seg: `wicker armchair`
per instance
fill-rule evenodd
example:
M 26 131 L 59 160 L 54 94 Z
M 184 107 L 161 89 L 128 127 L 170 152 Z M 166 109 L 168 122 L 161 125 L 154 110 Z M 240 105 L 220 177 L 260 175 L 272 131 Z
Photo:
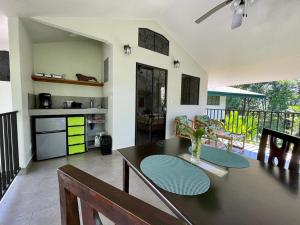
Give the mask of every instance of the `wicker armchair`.
M 175 135 L 178 137 L 185 138 L 189 139 L 189 137 L 182 132 L 186 125 L 187 126 L 193 127 L 194 126 L 194 122 L 193 121 L 188 119 L 187 116 L 183 115 L 184 116 L 177 116 L 175 119 Z
M 226 132 L 225 126 L 224 125 L 221 121 L 209 119 L 209 117 L 205 115 L 201 116 L 196 116 L 195 119 L 195 128 L 203 127 L 212 130 L 213 133 L 215 133 L 216 137 L 222 141 L 227 139 L 228 143 L 227 146 L 228 150 L 232 150 L 232 146 L 240 149 L 244 149 L 246 140 L 245 135 L 241 134 L 238 134 L 230 132 Z
M 234 147 L 244 150 L 246 138 L 244 134 L 239 134 L 231 132 L 227 132 L 224 125 L 221 121 L 213 120 L 211 120 L 210 123 L 211 129 L 215 130 L 216 135 L 218 139 L 224 140 L 224 139 L 228 141 L 228 150 L 232 150 L 233 146 Z
M 201 128 L 205 128 L 209 127 L 209 122 L 210 120 L 208 116 L 206 115 L 196 115 L 195 117 L 194 124 L 194 128 L 196 129 Z

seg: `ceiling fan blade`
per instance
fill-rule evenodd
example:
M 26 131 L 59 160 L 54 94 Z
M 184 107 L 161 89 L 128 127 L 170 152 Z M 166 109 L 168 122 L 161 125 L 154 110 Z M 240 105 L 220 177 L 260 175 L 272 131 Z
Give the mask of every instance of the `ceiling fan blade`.
M 243 15 L 241 14 L 234 13 L 233 15 L 231 29 L 234 29 L 240 27 L 242 25 Z
M 232 0 L 226 0 L 215 7 L 199 18 L 194 22 L 198 24 L 200 23 L 207 18 L 222 8 L 226 6 L 232 2 L 234 1 Z

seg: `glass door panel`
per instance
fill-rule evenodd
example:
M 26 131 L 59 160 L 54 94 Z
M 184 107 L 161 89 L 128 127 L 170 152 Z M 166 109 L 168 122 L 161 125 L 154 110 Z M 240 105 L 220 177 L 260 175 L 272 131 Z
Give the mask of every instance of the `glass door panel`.
M 144 144 L 158 141 L 159 140 L 165 139 L 165 130 L 166 108 L 166 93 L 167 71 L 165 70 L 139 64 L 137 64 L 136 89 L 136 145 Z

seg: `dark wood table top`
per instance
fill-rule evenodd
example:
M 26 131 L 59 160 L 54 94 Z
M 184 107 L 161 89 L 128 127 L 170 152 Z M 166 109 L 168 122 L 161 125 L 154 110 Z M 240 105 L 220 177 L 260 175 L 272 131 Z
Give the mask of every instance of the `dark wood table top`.
M 205 170 L 211 181 L 210 189 L 206 193 L 195 196 L 185 196 L 173 194 L 163 190 L 150 181 L 140 170 L 140 163 L 146 156 L 157 154 L 165 154 L 177 156 L 187 152 L 187 148 L 191 145 L 189 140 L 176 138 L 163 141 L 158 143 L 131 147 L 119 150 L 129 165 L 145 182 L 165 203 L 175 214 L 179 215 L 191 224 L 212 225 L 222 224 L 235 225 L 300 225 L 300 216 L 299 173 L 291 173 L 287 170 L 281 170 L 277 167 L 269 167 L 268 165 L 255 160 L 248 159 L 250 163 L 250 167 L 245 169 L 228 169 L 229 173 L 224 177 L 219 177 Z

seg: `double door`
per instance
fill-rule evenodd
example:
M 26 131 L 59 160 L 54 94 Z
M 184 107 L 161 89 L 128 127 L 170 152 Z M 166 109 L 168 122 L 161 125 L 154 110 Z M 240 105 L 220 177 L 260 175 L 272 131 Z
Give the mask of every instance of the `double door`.
M 137 64 L 136 73 L 136 133 L 135 137 L 136 141 L 136 145 L 144 144 L 154 142 L 165 139 L 165 135 L 167 95 L 167 70 L 162 69 L 141 64 Z

